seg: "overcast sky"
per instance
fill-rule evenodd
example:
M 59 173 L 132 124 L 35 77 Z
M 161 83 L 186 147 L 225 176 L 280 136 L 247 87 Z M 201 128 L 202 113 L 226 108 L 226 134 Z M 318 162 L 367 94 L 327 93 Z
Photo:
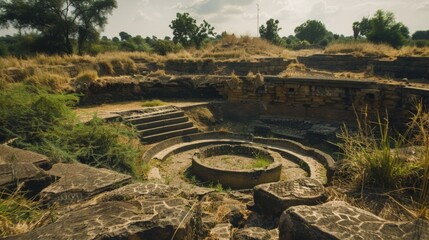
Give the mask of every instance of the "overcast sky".
M 256 4 L 260 4 L 260 25 L 264 23 L 270 18 L 279 19 L 281 29 L 280 36 L 287 36 L 294 33 L 294 28 L 309 19 L 320 20 L 326 25 L 327 29 L 335 33 L 347 35 L 352 35 L 352 23 L 359 20 L 364 16 L 372 16 L 377 9 L 392 11 L 395 15 L 397 20 L 409 27 L 411 34 L 417 30 L 429 30 L 429 0 L 182 0 L 178 1 L 166 0 L 118 0 L 118 8 L 114 10 L 102 34 L 110 37 L 117 36 L 120 31 L 125 31 L 132 35 L 150 36 L 154 35 L 160 38 L 167 36 L 172 36 L 172 31 L 169 27 L 177 12 L 188 12 L 200 22 L 205 19 L 213 26 L 218 34 L 224 31 L 241 35 L 248 35 L 255 36 L 257 32 L 257 9 Z M 0 30 L 1 36 L 10 31 Z

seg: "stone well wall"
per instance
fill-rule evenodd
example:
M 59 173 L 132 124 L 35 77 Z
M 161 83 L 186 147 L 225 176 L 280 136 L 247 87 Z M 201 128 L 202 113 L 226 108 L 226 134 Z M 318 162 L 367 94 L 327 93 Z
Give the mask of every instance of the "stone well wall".
M 305 57 L 298 57 L 298 61 L 311 68 L 320 70 L 333 71 L 348 71 L 357 72 L 368 71 L 378 75 L 396 78 L 423 79 L 429 79 L 429 57 L 399 57 L 394 60 L 382 60 L 371 57 L 355 57 L 351 55 L 328 55 L 319 54 Z
M 292 60 L 286 60 L 282 58 L 262 58 L 251 61 L 215 61 L 212 59 L 195 60 L 181 59 L 175 59 L 166 61 L 165 66 L 165 70 L 167 73 L 178 74 L 206 74 L 229 75 L 234 72 L 238 75 L 247 75 L 250 71 L 254 73 L 258 73 L 269 75 L 276 75 L 285 70 Z
M 403 85 L 362 80 L 330 79 L 288 78 L 274 77 L 265 76 L 264 86 L 257 86 L 243 77 L 238 85 L 228 90 L 228 104 L 224 108 L 224 117 L 242 120 L 256 118 L 262 115 L 266 115 L 291 118 L 355 122 L 355 111 L 359 112 L 365 109 L 371 117 L 375 117 L 379 114 L 384 117 L 387 111 L 392 120 L 399 123 L 408 121 L 411 112 L 414 108 L 416 102 L 421 101 L 429 107 L 429 90 L 410 87 Z

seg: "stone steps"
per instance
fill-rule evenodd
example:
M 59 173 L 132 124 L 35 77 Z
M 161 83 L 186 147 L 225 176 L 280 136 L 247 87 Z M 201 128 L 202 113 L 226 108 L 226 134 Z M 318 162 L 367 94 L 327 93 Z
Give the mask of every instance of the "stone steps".
M 124 121 L 131 124 L 134 125 L 153 122 L 167 119 L 176 118 L 184 116 L 184 112 L 181 110 L 175 110 L 177 111 L 173 111 L 159 114 L 149 115 L 135 115 L 128 117 L 123 117 Z
M 198 132 L 198 129 L 195 127 L 188 127 L 190 128 L 175 130 L 153 135 L 145 136 L 141 136 L 140 138 L 142 142 L 147 143 L 152 143 L 164 140 L 169 138 L 186 135 L 196 133 Z
M 142 123 L 134 125 L 135 128 L 139 131 L 157 127 L 164 126 L 168 125 L 181 123 L 188 122 L 188 117 L 184 116 L 180 116 L 180 117 L 164 119 L 165 120 L 160 120 L 146 123 Z
M 193 127 L 193 123 L 189 121 L 188 121 L 186 122 L 185 122 L 173 124 L 161 126 L 147 129 L 138 131 L 141 136 L 157 135 L 160 134 L 164 133 L 178 130 L 182 129 L 186 129 L 192 127 Z

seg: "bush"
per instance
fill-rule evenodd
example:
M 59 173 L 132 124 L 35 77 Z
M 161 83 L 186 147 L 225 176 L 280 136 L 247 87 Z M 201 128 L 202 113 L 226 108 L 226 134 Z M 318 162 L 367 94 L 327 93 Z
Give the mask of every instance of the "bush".
M 399 153 L 399 149 L 405 146 L 406 135 L 399 135 L 396 137 L 390 137 L 389 123 L 387 119 L 383 120 L 379 117 L 377 122 L 374 124 L 368 120 L 367 116 L 364 112 L 364 119 L 357 121 L 358 129 L 354 134 L 344 127 L 339 137 L 344 142 L 339 145 L 343 153 L 344 158 L 340 163 L 340 175 L 352 185 L 371 188 L 376 187 L 384 189 L 399 189 L 403 188 L 414 189 L 418 179 L 422 179 L 422 171 L 424 166 L 421 161 L 412 162 L 405 160 Z
M 31 143 L 36 144 L 41 141 L 43 132 L 48 131 L 62 121 L 71 118 L 73 114 L 69 106 L 76 104 L 79 98 L 71 95 L 49 94 L 45 91 L 29 86 L 22 84 L 9 84 L 4 90 L 0 91 L 0 141 L 10 139 L 17 138 L 15 142 L 19 145 Z
M 56 127 L 51 131 L 45 134 L 42 144 L 34 149 L 50 156 L 55 160 L 62 162 L 71 162 L 78 161 L 96 167 L 100 167 L 112 169 L 117 171 L 134 175 L 137 171 L 134 165 L 140 155 L 140 150 L 132 144 L 134 140 L 138 141 L 136 132 L 126 126 L 118 124 L 110 124 L 106 123 L 101 119 L 94 117 L 91 121 L 85 124 L 81 123 L 66 125 L 60 125 Z
M 77 97 L 71 95 L 49 94 L 44 91 L 36 89 L 34 87 L 21 84 L 9 84 L 0 94 L 0 142 L 15 138 L 13 143 L 16 147 L 23 148 L 44 154 L 55 161 L 68 162 L 77 161 L 97 167 L 103 167 L 134 175 L 140 171 L 137 164 L 141 151 L 136 132 L 129 128 L 119 124 L 109 124 L 96 117 L 88 123 L 76 123 L 76 118 L 69 107 L 77 102 Z
M 160 55 L 164 55 L 164 56 L 171 52 L 178 52 L 181 48 L 181 46 L 170 41 L 162 40 L 158 40 L 154 43 L 153 48 L 154 52 Z

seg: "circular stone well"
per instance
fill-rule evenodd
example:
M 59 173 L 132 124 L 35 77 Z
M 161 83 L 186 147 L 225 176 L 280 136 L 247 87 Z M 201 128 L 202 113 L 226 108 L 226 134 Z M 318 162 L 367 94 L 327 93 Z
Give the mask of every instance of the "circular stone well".
M 257 185 L 265 183 L 280 181 L 281 171 L 281 156 L 277 153 L 260 147 L 249 145 L 236 145 L 227 144 L 223 145 L 216 145 L 202 148 L 194 153 L 192 161 L 192 172 L 200 179 L 221 184 L 232 189 L 243 189 L 252 188 Z M 250 161 L 257 161 L 256 158 L 262 158 L 271 162 L 267 167 L 258 167 L 247 169 L 241 169 L 236 165 L 234 165 L 234 156 L 237 162 L 244 162 L 241 160 Z M 230 162 L 228 164 L 216 163 L 211 163 L 208 161 L 223 161 L 223 157 L 227 157 Z

